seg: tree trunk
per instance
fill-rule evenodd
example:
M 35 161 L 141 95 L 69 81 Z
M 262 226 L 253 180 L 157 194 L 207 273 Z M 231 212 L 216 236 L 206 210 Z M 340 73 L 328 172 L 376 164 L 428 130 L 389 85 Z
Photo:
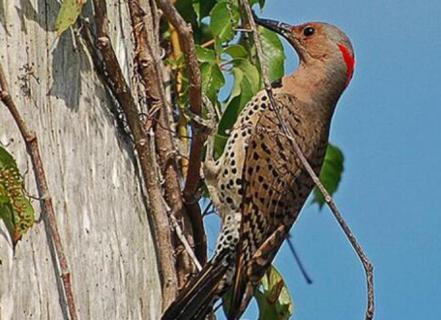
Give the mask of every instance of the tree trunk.
M 114 102 L 97 76 L 91 59 L 82 42 L 74 39 L 69 29 L 52 50 L 55 39 L 54 25 L 60 5 L 54 0 L 0 0 L 0 60 L 9 83 L 10 93 L 28 125 L 37 135 L 62 241 L 70 268 L 72 286 L 79 319 L 158 319 L 161 311 L 161 287 L 147 205 L 142 192 L 142 186 L 132 145 L 115 121 L 116 115 L 111 112 Z M 57 274 L 52 244 L 40 219 L 17 245 L 14 253 L 5 227 L 0 221 L 0 319 L 55 319 L 68 318 L 67 307 Z M 113 45 L 128 82 L 132 79 L 132 57 L 131 30 L 126 3 L 119 1 L 108 1 L 109 27 Z M 0 141 L 15 157 L 21 172 L 25 172 L 25 184 L 30 195 L 37 195 L 32 165 L 27 154 L 25 144 L 8 110 L 0 105 Z M 41 213 L 39 202 L 35 199 L 33 203 L 38 218 Z

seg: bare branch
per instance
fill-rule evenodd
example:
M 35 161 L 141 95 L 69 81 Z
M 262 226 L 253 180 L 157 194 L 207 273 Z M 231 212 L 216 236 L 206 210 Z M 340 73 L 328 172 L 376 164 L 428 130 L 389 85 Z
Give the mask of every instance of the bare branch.
M 178 223 L 173 215 L 171 215 L 171 221 L 177 235 L 180 240 L 184 246 L 187 252 L 191 258 L 198 271 L 202 271 L 202 267 L 194 253 L 183 232 Z
M 298 255 L 293 243 L 292 244 L 291 235 L 288 233 L 286 240 L 290 250 L 295 259 L 298 266 L 303 276 L 304 276 L 305 280 L 308 284 L 312 284 L 313 282 L 309 275 L 308 274 L 299 256 Z
M 202 151 L 206 136 L 197 128 L 197 124 L 193 123 L 192 138 L 187 176 L 183 193 L 187 212 L 192 223 L 196 254 L 202 263 L 206 263 L 206 256 L 207 248 L 206 239 L 200 207 L 195 196 L 199 187 L 201 178 L 200 175 Z M 158 5 L 161 9 L 166 17 L 178 33 L 187 64 L 187 68 L 189 83 L 189 95 L 190 107 L 193 114 L 200 115 L 202 110 L 201 81 L 201 75 L 194 42 L 192 28 L 188 25 L 169 0 L 157 0 Z
M 109 79 L 108 84 L 113 94 L 123 110 L 133 137 L 140 164 L 144 182 L 147 191 L 154 224 L 154 231 L 158 242 L 157 251 L 162 279 L 162 287 L 163 307 L 165 307 L 174 300 L 177 288 L 177 282 L 174 258 L 174 252 L 165 202 L 162 196 L 161 189 L 159 183 L 159 177 L 156 170 L 151 170 L 156 166 L 155 153 L 151 146 L 150 142 L 153 138 L 148 135 L 141 124 L 138 114 L 138 109 L 130 89 L 125 79 L 110 40 L 107 29 L 107 17 L 106 4 L 105 0 L 94 0 L 97 34 L 97 45 L 102 55 L 104 71 L 108 76 Z
M 257 55 L 259 62 L 262 67 L 262 71 L 265 89 L 269 98 L 271 104 L 281 125 L 282 129 L 288 138 L 296 154 L 319 190 L 323 195 L 327 204 L 333 213 L 335 217 L 357 254 L 365 270 L 367 282 L 367 308 L 365 318 L 367 320 L 373 319 L 374 313 L 374 298 L 373 275 L 373 266 L 362 249 L 353 233 L 343 218 L 333 199 L 322 184 L 305 157 L 296 141 L 295 142 L 294 136 L 285 123 L 282 117 L 273 95 L 271 84 L 269 80 L 267 67 L 263 62 L 263 55 L 262 46 L 251 8 L 247 0 L 241 0 L 242 5 L 245 10 L 253 35 L 254 42 L 256 47 Z
M 69 315 L 71 320 L 75 320 L 78 318 L 72 288 L 68 263 L 65 254 L 58 228 L 55 212 L 49 190 L 43 165 L 40 154 L 38 142 L 35 133 L 30 130 L 21 116 L 13 100 L 9 93 L 8 85 L 1 64 L 0 65 L 0 99 L 9 110 L 17 125 L 25 142 L 29 154 L 32 160 L 37 187 L 41 200 L 41 204 L 44 211 L 42 214 L 43 220 L 50 239 L 52 240 L 59 266 L 55 266 L 62 280 L 62 286 L 65 297 L 61 298 L 66 300 Z M 50 249 L 53 250 L 51 244 Z
M 159 163 L 164 180 L 165 197 L 167 204 L 171 207 L 171 211 L 182 224 L 181 227 L 189 242 L 193 244 L 193 235 L 191 221 L 184 210 L 182 195 L 179 183 L 179 171 L 177 165 L 177 157 L 178 153 L 174 144 L 169 117 L 170 110 L 165 93 L 163 75 L 160 69 L 162 62 L 160 58 L 159 44 L 153 31 L 153 21 L 159 19 L 152 10 L 146 9 L 147 3 L 142 0 L 132 0 L 128 2 L 134 36 L 137 68 L 143 84 L 145 96 L 150 108 L 159 110 L 157 119 L 155 119 L 154 124 L 156 148 L 158 152 Z M 178 239 L 174 238 L 176 261 L 176 267 L 178 283 L 179 287 L 183 287 L 194 270 L 190 257 L 184 249 Z

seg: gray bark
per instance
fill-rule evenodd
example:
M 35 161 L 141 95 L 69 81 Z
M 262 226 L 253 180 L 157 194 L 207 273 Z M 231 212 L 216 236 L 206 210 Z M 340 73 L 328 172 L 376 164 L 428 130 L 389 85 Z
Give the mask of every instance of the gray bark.
M 59 5 L 55 0 L 0 0 L 0 59 L 9 82 L 10 93 L 30 128 L 37 134 L 61 236 L 70 268 L 72 285 L 79 319 L 159 319 L 161 301 L 160 284 L 154 245 L 148 218 L 148 209 L 143 197 L 132 146 L 117 127 L 114 114 L 110 112 L 112 101 L 95 72 L 90 58 L 81 42 L 77 42 L 75 51 L 70 30 L 63 35 L 54 50 L 50 51 L 55 39 L 54 27 Z M 39 222 L 19 241 L 14 256 L 5 226 L 0 221 L 0 319 L 64 319 L 67 313 L 57 282 L 53 259 L 43 223 Z M 127 8 L 124 2 L 108 1 L 110 28 L 113 44 L 127 78 L 131 80 L 132 46 Z M 37 195 L 32 167 L 23 141 L 16 126 L 6 108 L 0 105 L 0 141 L 15 157 L 22 172 L 28 171 L 25 177 L 25 184 L 30 194 Z M 41 213 L 39 202 L 34 199 L 33 204 L 38 217 Z

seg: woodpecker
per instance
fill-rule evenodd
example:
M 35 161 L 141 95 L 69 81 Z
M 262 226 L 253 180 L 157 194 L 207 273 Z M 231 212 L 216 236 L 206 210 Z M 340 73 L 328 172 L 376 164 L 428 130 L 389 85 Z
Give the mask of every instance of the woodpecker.
M 228 319 L 239 319 L 247 306 L 255 288 L 271 263 L 297 217 L 313 187 L 313 181 L 297 157 L 269 99 L 265 90 L 254 96 L 241 112 L 227 142 L 223 155 L 211 166 L 207 165 L 206 179 L 215 204 L 222 218 L 222 225 L 213 257 L 202 270 L 180 293 L 176 299 L 163 315 L 163 320 L 204 319 L 210 311 L 214 303 L 228 291 L 232 291 Z M 273 20 L 255 18 L 257 23 L 284 36 L 299 56 L 299 65 L 293 74 L 283 77 L 280 85 L 273 89 L 278 111 L 315 172 L 318 176 L 322 165 L 327 145 L 331 120 L 338 100 L 352 78 L 355 62 L 353 49 L 349 39 L 339 28 L 326 23 L 312 22 L 294 26 Z

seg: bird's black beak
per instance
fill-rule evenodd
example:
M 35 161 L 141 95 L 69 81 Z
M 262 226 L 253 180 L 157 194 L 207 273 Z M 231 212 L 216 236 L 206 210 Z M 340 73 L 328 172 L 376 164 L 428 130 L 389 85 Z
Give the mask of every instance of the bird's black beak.
M 273 20 L 267 19 L 263 19 L 259 18 L 256 16 L 254 16 L 255 21 L 257 24 L 267 28 L 285 37 L 286 38 L 290 38 L 292 35 L 292 31 L 294 26 L 281 22 Z

